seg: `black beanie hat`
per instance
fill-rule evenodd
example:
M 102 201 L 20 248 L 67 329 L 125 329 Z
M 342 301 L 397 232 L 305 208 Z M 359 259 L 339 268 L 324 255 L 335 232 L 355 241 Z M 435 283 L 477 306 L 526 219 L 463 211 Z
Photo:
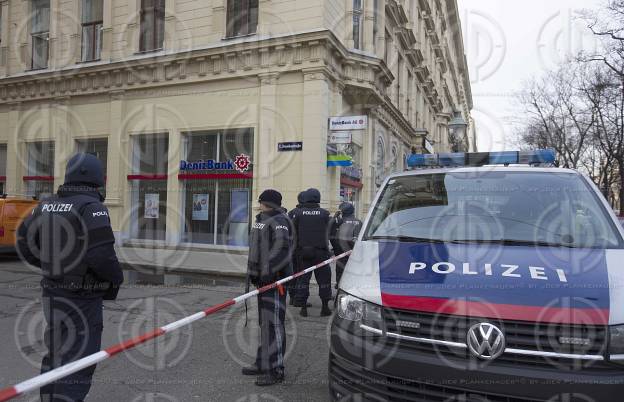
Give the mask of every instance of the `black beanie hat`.
M 282 199 L 282 195 L 278 191 L 271 189 L 267 189 L 260 194 L 258 201 L 259 202 L 268 206 L 272 208 L 276 208 L 281 206 Z

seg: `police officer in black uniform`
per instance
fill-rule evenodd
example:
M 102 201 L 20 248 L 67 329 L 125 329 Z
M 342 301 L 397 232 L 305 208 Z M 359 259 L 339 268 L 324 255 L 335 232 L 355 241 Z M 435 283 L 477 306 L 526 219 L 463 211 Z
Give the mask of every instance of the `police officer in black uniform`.
M 41 269 L 43 277 L 41 281 L 43 311 L 47 326 L 43 337 L 48 351 L 42 361 L 41 374 L 99 351 L 103 326 L 103 300 L 114 300 L 123 281 L 123 275 L 114 248 L 115 241 L 107 209 L 102 203 L 104 199 L 97 189 L 105 184 L 102 164 L 95 156 L 81 153 L 72 157 L 67 164 L 64 184 L 59 187 L 57 194 L 41 202 L 23 222 L 17 230 L 17 249 L 21 257 L 28 263 Z M 83 401 L 88 394 L 95 365 L 40 388 L 40 395 L 43 402 Z
M 331 215 L 327 210 L 320 207 L 321 195 L 317 189 L 312 188 L 304 192 L 301 208 L 295 210 L 293 214 L 293 224 L 296 234 L 297 271 L 299 272 L 309 267 L 317 264 L 329 258 L 329 234 Z M 329 305 L 332 296 L 331 285 L 331 267 L 327 265 L 313 271 L 319 287 L 319 293 L 322 303 L 321 316 L 328 316 L 332 314 Z M 307 317 L 307 302 L 309 295 L 309 284 L 312 274 L 311 272 L 297 278 L 296 301 L 295 305 L 301 307 L 300 316 Z
M 289 218 L 281 210 L 282 195 L 274 190 L 265 190 L 259 198 L 261 213 L 257 215 L 250 234 L 250 244 L 248 262 L 248 276 L 252 284 L 259 288 L 275 282 L 292 274 L 292 243 Z M 286 344 L 285 323 L 286 295 L 283 287 L 279 286 L 257 295 L 258 303 L 260 334 L 260 340 L 255 363 L 251 366 L 243 368 L 242 373 L 246 375 L 258 375 L 255 384 L 259 386 L 268 386 L 284 381 L 284 356 Z
M 297 199 L 297 203 L 296 207 L 287 214 L 292 226 L 291 227 L 293 228 L 292 233 L 293 244 L 296 244 L 296 233 L 294 230 L 294 223 L 293 223 L 295 215 L 297 215 L 299 210 L 304 202 L 305 196 L 305 191 L 303 191 L 298 194 Z M 296 304 L 296 300 L 297 280 L 292 280 L 287 285 L 287 290 L 290 297 L 289 304 L 295 306 Z M 300 264 L 297 263 L 297 254 L 294 250 L 292 258 L 294 272 L 299 272 Z
M 354 216 L 355 210 L 354 205 L 348 202 L 344 202 L 339 205 L 339 210 L 334 217 L 332 222 L 331 235 L 330 241 L 333 249 L 334 255 L 337 256 L 353 249 L 362 226 L 362 222 Z M 336 288 L 339 283 L 349 258 L 349 256 L 336 260 Z

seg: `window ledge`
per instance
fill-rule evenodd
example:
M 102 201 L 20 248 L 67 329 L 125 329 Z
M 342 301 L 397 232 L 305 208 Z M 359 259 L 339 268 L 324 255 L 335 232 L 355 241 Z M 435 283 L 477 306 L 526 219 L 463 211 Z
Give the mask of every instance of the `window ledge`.
M 144 55 L 152 53 L 156 53 L 164 51 L 164 48 L 160 48 L 151 50 L 138 51 L 133 54 L 138 55 Z
M 81 60 L 77 61 L 76 64 L 87 64 L 101 62 L 101 58 L 96 58 L 98 59 L 84 60 L 85 61 Z
M 222 41 L 234 40 L 237 39 L 251 37 L 257 35 L 257 32 L 242 35 L 230 36 L 226 36 L 222 38 Z

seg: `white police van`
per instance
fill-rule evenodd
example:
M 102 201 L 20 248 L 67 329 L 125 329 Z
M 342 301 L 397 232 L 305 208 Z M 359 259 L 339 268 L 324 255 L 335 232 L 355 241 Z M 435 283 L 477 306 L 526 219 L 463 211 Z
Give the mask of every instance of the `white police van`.
M 612 210 L 590 179 L 576 171 L 544 166 L 554 163 L 554 151 L 413 155 L 409 161 L 414 170 L 388 177 L 377 195 L 341 281 L 332 325 L 329 369 L 331 400 L 368 401 L 479 401 L 506 402 L 529 401 L 624 401 L 624 232 Z

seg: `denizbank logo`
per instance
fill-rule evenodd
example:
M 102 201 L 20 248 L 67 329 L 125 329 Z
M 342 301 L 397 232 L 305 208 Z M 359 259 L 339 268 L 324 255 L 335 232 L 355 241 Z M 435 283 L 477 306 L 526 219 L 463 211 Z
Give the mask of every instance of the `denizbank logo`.
M 219 161 L 211 160 L 202 160 L 190 162 L 184 160 L 180 161 L 180 170 L 183 171 L 216 170 L 235 170 L 242 173 L 248 171 L 251 164 L 251 160 L 249 156 L 245 154 L 237 155 L 234 160 Z

